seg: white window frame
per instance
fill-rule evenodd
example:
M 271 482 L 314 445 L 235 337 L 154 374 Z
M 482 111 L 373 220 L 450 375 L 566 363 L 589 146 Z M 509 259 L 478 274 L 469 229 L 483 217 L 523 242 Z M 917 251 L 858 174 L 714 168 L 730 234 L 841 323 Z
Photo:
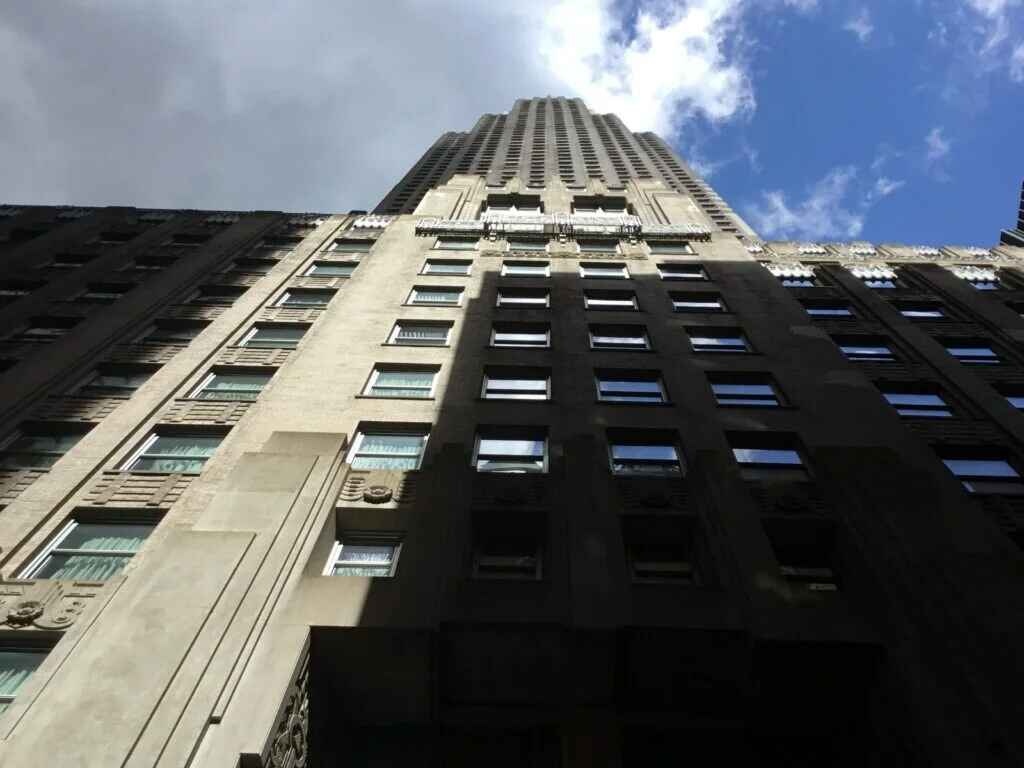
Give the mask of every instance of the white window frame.
M 584 308 L 588 310 L 605 311 L 617 311 L 636 312 L 640 310 L 637 296 L 635 291 L 624 290 L 620 291 L 586 290 L 583 292 L 584 302 Z M 603 294 L 609 293 L 628 294 L 629 299 L 613 299 L 594 297 L 594 293 Z M 621 302 L 619 303 L 605 303 L 607 302 Z
M 500 429 L 490 429 L 483 435 L 478 431 L 475 436 L 474 447 L 472 459 L 472 466 L 475 471 L 484 474 L 525 474 L 530 475 L 545 474 L 549 473 L 549 435 L 545 432 L 538 431 L 538 437 L 522 437 L 518 436 L 508 437 L 502 437 Z M 517 470 L 505 471 L 498 469 L 480 469 L 479 462 L 481 457 L 480 450 L 482 440 L 537 441 L 539 438 L 542 443 L 541 466 L 540 470 Z M 513 454 L 493 454 L 499 459 L 507 459 L 514 462 L 516 458 L 521 458 L 524 464 L 538 460 L 531 456 L 525 456 L 519 457 Z M 514 433 L 519 431 L 518 427 L 513 430 Z
M 162 436 L 172 437 L 177 436 L 211 436 L 218 433 L 189 433 L 185 432 L 178 434 L 162 434 L 157 431 L 151 431 L 136 450 L 117 466 L 117 471 L 138 474 L 153 474 L 157 475 L 174 474 L 186 474 L 191 476 L 200 474 L 205 469 L 206 463 L 214 456 L 194 457 L 187 456 L 182 458 L 190 459 L 203 458 L 203 463 L 199 471 L 182 473 L 172 473 L 150 470 L 139 470 L 131 469 L 132 465 Z M 220 434 L 222 441 L 226 434 Z
M 716 329 L 712 328 L 698 331 L 704 335 L 694 336 L 687 328 L 687 335 L 690 341 L 691 349 L 694 354 L 717 353 L 748 354 L 753 351 L 752 345 L 742 330 L 736 328 L 734 336 L 731 328 L 729 334 L 723 333 L 713 334 L 709 332 Z M 741 345 L 721 345 L 705 344 L 699 347 L 697 342 L 712 339 L 735 339 L 741 342 Z
M 375 240 L 366 240 L 355 238 L 351 239 L 345 238 L 335 238 L 324 252 L 354 254 L 367 254 L 372 248 L 375 243 Z M 357 243 L 361 245 L 365 244 L 367 248 L 344 248 L 344 244 L 355 244 Z
M 324 309 L 334 297 L 335 292 L 321 289 L 301 288 L 293 288 L 285 289 L 273 305 L 274 307 L 286 307 L 296 309 Z M 288 299 L 295 293 L 303 293 L 321 295 L 327 297 L 323 303 L 311 304 L 307 303 L 299 304 L 288 304 Z
M 599 262 L 581 262 L 578 267 L 579 277 L 585 279 L 629 279 L 630 275 L 627 264 L 623 262 L 608 262 L 607 264 Z M 619 274 L 615 275 L 611 274 L 587 274 L 587 269 L 604 269 L 617 268 Z
M 473 263 L 471 259 L 455 259 L 433 258 L 426 258 L 419 273 L 421 275 L 427 275 L 437 277 L 466 277 L 471 276 Z M 465 272 L 433 272 L 430 268 L 435 265 L 439 264 L 458 265 L 465 268 Z
M 670 280 L 688 282 L 709 282 L 710 278 L 704 265 L 700 263 L 682 262 L 674 263 L 661 263 L 657 264 L 657 269 L 662 280 Z M 671 271 L 676 268 L 693 268 L 697 274 L 685 274 Z
M 396 346 L 435 347 L 446 347 L 450 345 L 451 334 L 453 326 L 449 323 L 441 323 L 422 321 L 404 321 L 400 320 L 396 321 L 389 335 L 386 344 Z M 418 344 L 400 340 L 399 336 L 404 327 L 417 326 L 415 325 L 443 328 L 445 331 L 445 337 L 443 343 Z
M 361 394 L 365 397 L 380 399 L 430 399 L 435 397 L 439 369 L 435 367 L 409 365 L 409 366 L 383 366 L 379 364 L 374 366 L 370 376 Z M 372 391 L 376 385 L 381 373 L 429 373 L 431 377 L 430 387 L 423 396 L 403 395 L 396 397 L 389 397 L 376 394 Z
M 551 401 L 551 379 L 550 372 L 530 378 L 526 373 L 519 376 L 508 375 L 496 376 L 489 373 L 485 367 L 481 389 L 480 398 L 484 400 L 511 401 L 532 401 L 536 402 Z M 545 385 L 542 397 L 505 395 L 488 396 L 488 386 L 491 381 L 510 381 L 510 380 L 533 381 L 543 381 Z M 540 394 L 540 390 L 522 390 L 527 392 Z
M 551 329 L 550 325 L 545 325 L 543 331 L 545 338 L 545 344 L 541 345 L 537 344 L 516 344 L 496 343 L 496 337 L 498 333 L 518 333 L 515 331 L 497 330 L 492 323 L 490 338 L 490 346 L 500 348 L 547 349 L 551 348 Z M 539 333 L 539 331 L 531 330 L 526 330 L 521 333 Z
M 616 373 L 607 369 L 594 373 L 594 383 L 598 402 L 638 406 L 649 405 L 664 405 L 670 403 L 667 390 L 661 373 L 654 373 L 652 377 L 647 371 L 643 377 L 637 372 L 622 370 Z M 601 387 L 602 383 L 614 380 L 623 381 L 634 381 L 657 384 L 660 395 L 660 400 L 618 400 L 605 397 Z M 621 394 L 628 397 L 630 393 L 625 392 Z
M 513 237 L 507 238 L 507 252 L 540 253 L 548 253 L 550 246 L 550 238 L 533 238 L 522 236 L 520 237 Z M 540 248 L 517 248 L 513 243 L 522 243 L 525 242 L 531 242 L 541 244 Z
M 359 265 L 360 261 L 326 261 L 322 259 L 316 260 L 312 261 L 303 274 L 303 276 L 312 277 L 325 277 L 331 279 L 349 279 Z M 323 266 L 351 267 L 352 272 L 346 275 L 334 274 L 336 275 L 316 275 L 316 268 Z
M 192 389 L 186 397 L 192 400 L 200 399 L 197 397 L 215 377 L 220 376 L 223 378 L 235 375 L 258 375 L 257 373 L 249 372 L 243 373 L 240 371 L 235 374 L 215 371 L 210 371 L 201 381 L 197 386 Z M 267 384 L 269 384 L 273 375 L 272 370 L 267 372 L 267 381 L 263 388 L 261 388 L 257 394 L 257 398 Z M 244 400 L 226 400 L 222 402 L 253 402 Z M 216 398 L 208 399 L 204 398 L 203 401 L 217 402 Z
M 550 308 L 550 290 L 546 288 L 529 288 L 514 286 L 499 286 L 497 290 L 496 301 L 496 306 L 508 308 Z M 510 290 L 513 294 L 516 292 L 535 292 L 543 295 L 543 301 L 517 300 L 515 296 L 508 293 Z
M 437 237 L 431 250 L 475 251 L 477 251 L 479 246 L 479 237 L 473 238 L 469 236 L 443 235 Z M 448 245 L 445 241 L 454 242 L 460 242 L 466 245 L 472 238 L 473 242 L 469 247 L 461 247 Z
M 422 464 L 430 434 L 429 430 L 424 431 L 404 430 L 399 428 L 389 429 L 382 427 L 369 429 L 359 429 L 346 455 L 346 463 L 352 465 L 354 459 L 359 456 L 359 451 L 366 437 L 379 435 L 388 436 L 409 436 L 422 438 L 415 468 L 408 470 L 394 470 L 398 471 L 410 471 L 419 470 Z
M 452 307 L 462 307 L 465 293 L 465 288 L 462 286 L 412 286 L 405 303 L 406 306 Z M 416 301 L 418 292 L 451 292 L 456 294 L 457 298 L 455 302 Z
M 40 570 L 50 556 L 54 554 L 62 554 L 60 545 L 74 529 L 80 525 L 112 523 L 147 527 L 151 534 L 158 524 L 157 521 L 144 519 L 139 515 L 133 515 L 129 513 L 124 515 L 123 519 L 116 519 L 108 518 L 93 520 L 72 518 L 52 536 L 48 540 L 43 549 L 19 571 L 17 578 L 22 579 L 29 579 L 36 578 L 35 574 Z M 92 555 L 125 557 L 127 553 L 130 559 L 135 557 L 139 552 L 128 552 L 124 550 L 96 550 L 87 553 Z M 67 554 L 82 554 L 82 550 L 72 550 L 68 549 Z
M 261 330 L 269 326 L 253 325 L 239 340 L 236 346 L 243 347 L 248 346 L 248 342 Z M 308 330 L 308 327 L 304 327 L 302 336 L 295 340 L 295 346 L 271 347 L 251 347 L 255 349 L 295 349 L 305 336 L 305 334 Z
M 588 326 L 588 336 L 590 349 L 600 351 L 648 351 L 652 349 L 650 336 L 645 326 L 641 325 L 636 325 L 643 338 L 644 342 L 643 346 L 622 344 L 620 345 L 597 345 L 595 342 L 595 334 L 594 325 Z M 598 332 L 597 336 L 608 336 L 612 338 L 617 338 L 606 332 Z
M 364 577 L 353 577 L 357 578 L 391 578 L 395 576 L 402 546 L 402 539 L 397 535 L 365 535 L 351 534 L 347 536 L 343 535 L 334 542 L 322 575 L 334 577 L 344 575 L 334 573 L 335 566 L 347 564 L 341 558 L 346 538 L 351 546 L 374 546 L 385 547 L 390 546 L 392 550 L 389 573 L 385 576 Z
M 551 270 L 550 261 L 541 261 L 533 262 L 518 260 L 503 260 L 500 273 L 501 277 L 526 278 L 534 277 L 547 278 L 551 277 Z M 531 268 L 542 268 L 542 274 L 534 273 L 526 273 L 509 271 L 509 267 L 516 268 L 526 267 Z

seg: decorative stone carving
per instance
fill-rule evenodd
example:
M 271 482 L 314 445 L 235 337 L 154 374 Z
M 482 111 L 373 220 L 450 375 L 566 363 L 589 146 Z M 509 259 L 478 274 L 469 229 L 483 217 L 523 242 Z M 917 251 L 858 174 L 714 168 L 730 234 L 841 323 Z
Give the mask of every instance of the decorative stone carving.
M 301 664 L 299 670 L 286 695 L 268 746 L 265 750 L 263 764 L 269 768 L 305 768 L 308 762 L 308 742 L 309 720 L 308 704 L 309 694 L 309 660 L 308 655 Z
M 377 505 L 392 503 L 409 503 L 414 496 L 417 473 L 391 470 L 350 470 L 343 484 L 338 500 L 338 504 L 364 503 Z
M 61 631 L 73 625 L 102 587 L 103 582 L 88 582 L 33 580 L 0 581 L 0 627 L 26 631 L 36 630 Z

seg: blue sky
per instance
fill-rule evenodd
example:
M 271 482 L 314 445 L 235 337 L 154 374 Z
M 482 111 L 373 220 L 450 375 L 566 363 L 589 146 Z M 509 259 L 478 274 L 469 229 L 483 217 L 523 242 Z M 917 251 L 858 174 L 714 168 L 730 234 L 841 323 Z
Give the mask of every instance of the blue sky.
M 768 237 L 991 245 L 1014 220 L 1024 164 L 1024 0 L 517 0 L 508 4 L 475 0 L 223 0 L 51 0 L 0 4 L 0 202 L 311 211 L 371 208 L 442 131 L 468 129 L 482 113 L 507 111 L 518 96 L 580 95 L 597 111 L 618 113 L 633 130 L 654 130 L 665 136 L 759 232 Z

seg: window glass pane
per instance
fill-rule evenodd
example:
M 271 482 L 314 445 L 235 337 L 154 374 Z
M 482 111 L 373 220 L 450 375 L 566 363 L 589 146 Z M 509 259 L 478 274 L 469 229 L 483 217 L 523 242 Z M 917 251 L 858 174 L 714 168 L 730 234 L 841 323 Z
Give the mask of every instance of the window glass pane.
M 547 383 L 545 379 L 520 379 L 498 378 L 488 377 L 488 389 L 524 391 L 525 392 L 545 392 Z
M 363 253 L 368 252 L 373 242 L 365 241 L 356 241 L 336 240 L 330 250 L 351 253 Z
M 845 317 L 852 316 L 852 312 L 848 307 L 840 306 L 810 306 L 806 308 L 807 313 L 812 316 L 821 316 L 826 317 L 830 316 L 841 317 Z
M 890 404 L 897 405 L 918 405 L 945 406 L 944 400 L 939 396 L 935 394 L 919 393 L 883 393 L 884 397 Z
M 410 303 L 425 304 L 458 304 L 461 294 L 461 290 L 457 289 L 431 288 L 415 288 L 412 292 L 410 298 Z
M 1016 478 L 1020 475 L 1007 461 L 995 459 L 944 459 L 943 463 L 958 477 L 981 477 Z
M 659 264 L 658 269 L 663 279 L 698 280 L 700 281 L 707 280 L 707 275 L 701 265 L 695 264 L 690 265 L 686 264 Z
M 546 347 L 548 344 L 547 330 L 502 330 L 494 329 L 492 343 L 495 346 L 539 346 Z
M 418 468 L 426 437 L 421 434 L 387 434 L 379 433 L 363 435 L 355 456 L 352 457 L 351 466 L 358 469 L 387 469 L 410 470 Z
M 80 391 L 87 389 L 94 389 L 107 388 L 117 390 L 135 390 L 152 376 L 152 371 L 121 374 L 103 373 L 98 373 L 89 380 Z
M 716 394 L 729 395 L 749 395 L 774 396 L 774 391 L 771 385 L 765 384 L 723 384 L 717 383 L 713 385 L 713 390 Z
M 310 276 L 339 277 L 350 277 L 358 265 L 354 263 L 317 262 L 313 264 L 306 274 Z
M 197 472 L 201 470 L 206 461 L 215 451 L 222 440 L 221 436 L 187 435 L 183 436 L 169 435 L 159 435 L 128 468 L 131 471 L 144 471 L 174 473 L 183 472 Z
M 582 277 L 600 277 L 623 278 L 627 277 L 628 273 L 625 266 L 621 264 L 580 264 L 580 273 Z
M 380 397 L 429 397 L 433 386 L 435 371 L 376 371 L 368 394 Z
M 152 524 L 112 523 L 77 523 L 65 537 L 58 541 L 52 552 L 32 575 L 33 578 L 95 580 L 107 580 L 119 573 L 141 547 L 153 528 Z
M 7 709 L 11 701 L 28 678 L 38 667 L 47 656 L 47 651 L 11 650 L 0 650 L 0 698 L 0 714 Z
M 449 262 L 433 260 L 428 260 L 424 272 L 428 274 L 454 275 L 463 276 L 468 275 L 470 271 L 470 262 Z
M 503 262 L 501 273 L 506 276 L 532 276 L 547 277 L 549 269 L 549 262 Z
M 670 444 L 613 444 L 612 453 L 614 459 L 633 460 L 678 461 L 676 446 Z
M 256 329 L 255 333 L 245 342 L 244 346 L 270 348 L 295 348 L 305 332 L 305 328 L 275 327 L 261 327 Z
M 520 289 L 500 288 L 498 295 L 498 302 L 499 306 L 511 305 L 531 305 L 544 307 L 548 306 L 549 298 L 548 290 L 542 289 Z
M 955 357 L 980 358 L 995 358 L 996 354 L 992 349 L 985 347 L 948 347 L 948 352 Z
M 525 439 L 481 438 L 479 450 L 481 455 L 543 456 L 545 440 Z
M 734 457 L 741 464 L 769 464 L 793 466 L 802 466 L 802 461 L 798 452 L 794 450 L 786 449 L 739 448 L 733 448 Z
M 206 383 L 201 391 L 196 394 L 197 399 L 250 401 L 255 399 L 270 379 L 270 374 L 214 374 L 211 380 Z
M 333 568 L 333 575 L 373 577 L 385 577 L 390 576 L 394 559 L 395 545 L 389 544 L 365 544 L 343 543 Z
M 286 306 L 325 306 L 329 301 L 334 293 L 314 291 L 290 290 L 284 294 L 280 304 Z
M 443 237 L 438 239 L 435 248 L 441 249 L 462 250 L 475 250 L 478 240 L 475 238 L 461 238 Z

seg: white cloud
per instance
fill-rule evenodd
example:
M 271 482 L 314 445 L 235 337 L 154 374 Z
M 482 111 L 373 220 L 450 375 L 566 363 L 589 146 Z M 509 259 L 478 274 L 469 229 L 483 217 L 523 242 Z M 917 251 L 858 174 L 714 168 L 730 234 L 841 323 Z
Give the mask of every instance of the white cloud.
M 1010 76 L 1015 82 L 1024 83 L 1024 43 L 1021 43 L 1016 46 L 1011 55 L 1010 60 Z
M 874 31 L 874 27 L 867 7 L 862 7 L 858 13 L 846 21 L 842 28 L 850 32 L 856 36 L 861 43 L 866 43 Z
M 569 91 L 582 97 L 593 111 L 618 113 L 634 130 L 651 130 L 670 136 L 683 120 L 699 115 L 717 123 L 750 114 L 756 106 L 753 85 L 742 56 L 735 42 L 742 40 L 742 22 L 748 12 L 764 9 L 766 3 L 753 0 L 679 0 L 671 4 L 662 0 L 640 0 L 633 27 L 625 29 L 615 0 L 560 0 L 544 14 L 539 51 L 550 73 Z M 817 7 L 817 0 L 771 0 L 803 13 Z
M 782 190 L 763 191 L 760 201 L 746 207 L 745 216 L 758 233 L 769 238 L 787 238 L 805 240 L 858 237 L 863 230 L 865 207 L 863 203 L 850 204 L 847 200 L 858 171 L 854 166 L 841 166 L 833 169 L 811 187 L 803 200 L 791 204 Z
M 939 126 L 932 129 L 925 137 L 926 151 L 926 160 L 928 164 L 933 164 L 945 158 L 949 155 L 951 148 L 951 141 L 945 137 L 943 128 Z
M 902 180 L 895 180 L 885 177 L 881 177 L 876 180 L 871 199 L 887 197 L 906 185 L 906 182 Z
M 973 14 L 974 24 L 968 26 L 968 40 L 978 63 L 984 71 L 999 69 L 1009 60 L 1009 73 L 1015 81 L 1016 62 L 1013 57 L 1017 54 L 1015 48 L 1012 54 L 1007 49 L 1007 43 L 1024 37 L 1024 20 L 1016 11 L 1024 4 L 1024 0 L 961 0 L 966 10 Z

